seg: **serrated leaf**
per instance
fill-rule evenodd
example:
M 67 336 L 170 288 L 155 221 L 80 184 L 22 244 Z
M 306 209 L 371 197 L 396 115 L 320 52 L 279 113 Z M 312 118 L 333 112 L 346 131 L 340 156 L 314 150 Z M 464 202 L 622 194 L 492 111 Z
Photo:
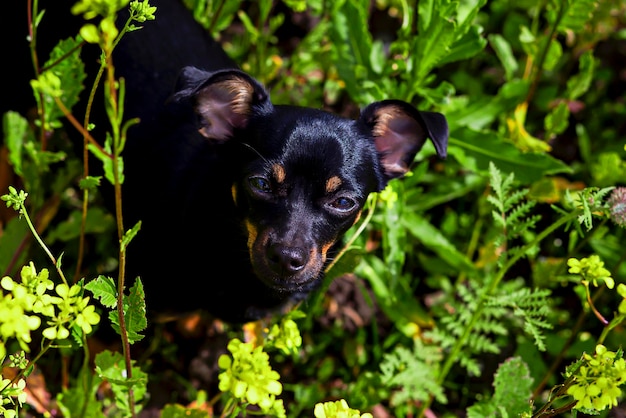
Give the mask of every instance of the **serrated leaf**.
M 117 289 L 115 281 L 112 278 L 101 275 L 99 277 L 88 282 L 85 286 L 86 289 L 93 293 L 94 297 L 100 301 L 106 308 L 114 308 L 117 304 Z
M 128 245 L 137 234 L 141 228 L 142 222 L 138 221 L 132 228 L 125 233 L 122 239 L 121 245 L 120 245 L 122 250 L 125 251 Z
M 515 417 L 520 416 L 524 413 L 533 412 L 530 404 L 530 400 L 532 392 L 531 387 L 534 381 L 530 376 L 529 368 L 523 360 L 519 357 L 514 357 L 508 359 L 499 366 L 494 378 L 494 388 L 495 388 L 493 400 L 495 405 L 502 407 L 506 410 L 509 415 Z
M 83 40 L 79 37 L 62 40 L 55 46 L 44 66 L 46 68 L 59 78 L 62 91 L 60 98 L 66 108 L 70 109 L 78 102 L 80 93 L 84 87 L 82 83 L 86 77 L 83 60 L 80 57 L 80 45 Z M 50 123 L 59 119 L 64 116 L 61 110 L 56 106 L 45 106 L 45 113 L 46 121 Z M 50 98 L 46 98 L 46 103 L 51 103 L 54 101 Z
M 138 367 L 134 366 L 135 361 L 132 361 L 132 378 L 129 378 L 122 353 L 106 350 L 97 354 L 94 361 L 95 366 L 95 370 L 98 376 L 110 383 L 118 399 L 122 399 L 128 388 L 133 387 L 135 398 L 140 399 L 145 392 L 145 385 L 147 381 L 147 375 Z
M 128 339 L 131 344 L 141 340 L 145 337 L 139 333 L 147 328 L 145 297 L 142 281 L 138 277 L 131 288 L 128 295 L 124 297 L 124 317 Z M 112 319 L 114 329 L 119 333 L 119 322 L 117 312 L 111 312 L 109 317 Z M 115 314 L 113 319 L 111 314 Z
M 566 8 L 560 21 L 557 30 L 562 33 L 569 31 L 576 33 L 585 29 L 585 25 L 593 16 L 593 14 L 598 5 L 598 0 L 571 0 L 559 2 L 557 7 L 562 7 Z M 558 12 L 556 10 L 548 14 L 550 20 L 553 22 Z
M 369 3 L 361 1 L 345 1 L 333 9 L 331 29 L 329 35 L 332 43 L 332 47 L 337 57 L 336 64 L 339 75 L 346 84 L 346 89 L 357 102 L 364 103 L 382 99 L 369 96 L 363 87 L 363 81 L 374 79 L 374 74 L 370 64 L 370 55 L 372 48 L 372 39 L 368 29 L 367 19 Z
M 415 53 L 411 57 L 415 70 L 414 72 L 415 86 L 419 87 L 422 83 L 424 79 L 439 62 L 449 53 L 451 46 L 456 39 L 457 35 L 455 22 L 449 18 L 455 15 L 457 3 L 446 0 L 434 0 L 430 1 L 419 2 L 419 16 L 418 36 L 414 38 L 412 49 Z
M 474 25 L 470 30 L 459 39 L 458 39 L 451 45 L 447 55 L 441 59 L 438 65 L 441 65 L 471 58 L 483 51 L 488 42 L 485 38 L 482 37 L 482 28 Z

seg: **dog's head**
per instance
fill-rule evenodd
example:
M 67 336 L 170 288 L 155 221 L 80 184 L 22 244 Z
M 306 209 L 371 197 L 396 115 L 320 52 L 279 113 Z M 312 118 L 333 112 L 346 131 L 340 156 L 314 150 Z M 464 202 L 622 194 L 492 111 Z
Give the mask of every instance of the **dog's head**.
M 198 130 L 206 139 L 216 143 L 239 143 L 241 168 L 232 185 L 232 198 L 241 216 L 247 239 L 250 261 L 256 276 L 269 287 L 285 293 L 297 292 L 312 287 L 321 276 L 331 249 L 357 220 L 369 194 L 383 189 L 391 179 L 403 176 L 428 137 L 432 140 L 440 157 L 446 157 L 448 130 L 445 118 L 440 113 L 420 112 L 406 102 L 391 100 L 373 103 L 363 110 L 358 120 L 351 120 L 323 111 L 302 107 L 273 105 L 266 90 L 250 76 L 238 70 L 225 70 L 209 74 L 188 66 L 181 74 L 178 91 L 174 97 L 178 100 L 192 100 L 199 121 Z

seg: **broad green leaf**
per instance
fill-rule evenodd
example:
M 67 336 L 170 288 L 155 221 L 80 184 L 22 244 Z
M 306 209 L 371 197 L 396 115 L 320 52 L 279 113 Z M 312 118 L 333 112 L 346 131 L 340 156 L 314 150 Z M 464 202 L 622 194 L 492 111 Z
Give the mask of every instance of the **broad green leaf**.
M 567 91 L 566 96 L 571 100 L 576 99 L 587 92 L 592 82 L 596 63 L 593 55 L 593 51 L 590 50 L 583 53 L 580 58 L 579 67 L 579 73 L 569 78 L 567 82 Z
M 470 30 L 459 39 L 452 44 L 447 55 L 441 59 L 441 61 L 437 64 L 441 65 L 457 61 L 465 60 L 473 57 L 485 49 L 484 48 L 487 44 L 487 40 L 481 36 L 482 28 L 473 25 Z
M 394 323 L 397 328 L 407 336 L 412 337 L 420 330 L 415 327 L 432 327 L 433 321 L 414 297 L 408 288 L 403 289 L 399 288 L 392 292 L 389 286 L 389 278 L 387 266 L 382 260 L 376 257 L 367 257 L 361 262 L 356 270 L 356 273 L 368 280 L 376 297 L 377 302 L 385 313 Z M 402 282 L 408 285 L 408 279 Z
M 95 396 L 102 382 L 99 377 L 93 374 L 89 368 L 84 368 L 76 377 L 77 381 L 85 382 L 82 384 L 73 385 L 69 388 L 64 389 L 56 398 L 60 410 L 66 418 L 105 418 L 106 415 L 102 412 L 102 401 Z
M 488 37 L 491 48 L 492 47 L 500 61 L 505 71 L 506 79 L 510 81 L 518 70 L 519 66 L 517 60 L 514 55 L 510 44 L 501 34 L 492 34 Z
M 487 173 L 490 161 L 494 163 L 504 174 L 515 172 L 515 178 L 522 184 L 528 184 L 538 180 L 544 176 L 559 173 L 572 173 L 571 167 L 545 153 L 525 153 L 493 132 L 479 132 L 464 128 L 451 132 L 449 153 L 454 156 L 467 168 L 478 172 Z
M 81 232 L 80 228 L 82 219 L 82 211 L 75 210 L 71 212 L 67 219 L 55 225 L 47 238 L 48 244 L 52 244 L 58 240 L 66 242 L 79 236 Z M 106 212 L 102 208 L 96 207 L 92 207 L 87 213 L 84 233 L 101 233 L 113 228 L 115 224 L 112 215 Z
M 16 216 L 8 221 L 3 227 L 0 237 L 0 272 L 4 272 L 8 271 L 9 266 L 21 265 L 25 263 L 29 253 L 20 249 L 22 244 L 26 238 L 31 236 L 28 224 L 21 218 Z M 2 200 L 0 204 L 6 204 Z
M 3 124 L 4 142 L 9 150 L 8 159 L 16 174 L 20 176 L 23 174 L 22 168 L 23 148 L 27 135 L 32 136 L 32 132 L 28 128 L 28 121 L 16 112 L 11 111 L 5 113 L 3 116 Z
M 504 114 L 512 112 L 515 108 L 524 98 L 528 91 L 528 83 L 519 79 L 515 79 L 506 83 L 501 87 L 496 96 L 466 97 L 462 97 L 458 96 L 450 100 L 447 106 L 442 107 L 442 111 L 447 117 L 451 131 L 461 127 L 467 127 L 476 131 L 486 128 Z
M 544 126 L 546 130 L 546 137 L 552 137 L 561 133 L 568 127 L 569 123 L 569 119 L 570 113 L 568 103 L 562 100 L 556 107 L 551 110 L 544 120 Z
M 563 49 L 559 40 L 555 39 L 549 39 L 549 46 L 543 65 L 543 69 L 550 71 L 554 70 L 558 64 L 563 54 Z M 541 37 L 539 42 L 544 42 L 548 39 L 545 37 Z
M 147 386 L 148 375 L 135 365 L 135 360 L 131 361 L 132 377 L 130 377 L 127 371 L 123 354 L 118 352 L 105 351 L 97 354 L 94 362 L 96 375 L 110 383 L 113 392 L 115 396 L 116 406 L 122 410 L 129 409 L 128 398 L 129 388 L 133 388 L 133 394 L 136 405 L 139 405 L 146 392 Z M 119 416 L 130 416 L 130 410 L 125 413 Z
M 462 253 L 433 225 L 424 218 L 415 213 L 410 212 L 406 212 L 400 221 L 403 226 L 425 247 L 437 254 L 437 256 L 458 270 L 466 272 L 473 272 L 475 268 L 472 262 Z

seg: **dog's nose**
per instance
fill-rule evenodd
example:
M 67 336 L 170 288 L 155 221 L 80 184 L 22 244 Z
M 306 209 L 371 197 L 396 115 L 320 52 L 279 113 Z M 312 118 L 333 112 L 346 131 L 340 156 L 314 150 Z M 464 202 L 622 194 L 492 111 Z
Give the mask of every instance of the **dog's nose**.
M 306 251 L 300 247 L 290 247 L 276 244 L 270 246 L 268 250 L 268 259 L 273 265 L 276 271 L 283 274 L 285 273 L 292 274 L 297 272 L 303 269 L 308 260 Z

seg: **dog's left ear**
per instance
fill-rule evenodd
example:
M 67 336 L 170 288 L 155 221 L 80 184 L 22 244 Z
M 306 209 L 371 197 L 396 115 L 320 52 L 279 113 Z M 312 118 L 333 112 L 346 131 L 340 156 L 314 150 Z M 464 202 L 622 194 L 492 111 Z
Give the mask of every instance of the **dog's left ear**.
M 447 122 L 443 114 L 432 112 L 420 112 L 408 103 L 398 100 L 387 100 L 369 104 L 362 112 L 359 120 L 369 128 L 374 139 L 375 146 L 379 154 L 386 181 L 402 176 L 407 173 L 415 156 L 422 148 L 427 138 L 431 139 L 439 157 L 443 158 L 447 157 L 447 149 L 449 133 Z
M 196 113 L 199 119 L 199 133 L 211 141 L 223 142 L 231 138 L 235 130 L 245 128 L 253 114 L 258 113 L 270 112 L 272 107 L 269 95 L 263 86 L 253 78 L 244 72 L 236 69 L 227 69 L 210 73 L 193 67 L 186 67 L 182 70 L 177 83 L 176 92 L 173 97 L 176 102 L 191 99 Z

